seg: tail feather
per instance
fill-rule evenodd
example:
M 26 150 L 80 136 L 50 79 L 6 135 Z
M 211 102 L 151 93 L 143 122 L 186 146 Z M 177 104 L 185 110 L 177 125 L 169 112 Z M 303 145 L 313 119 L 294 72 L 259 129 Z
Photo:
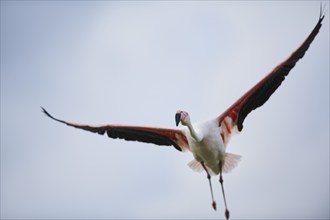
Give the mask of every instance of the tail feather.
M 241 158 L 241 156 L 239 155 L 234 154 L 230 153 L 226 153 L 225 160 L 222 172 L 224 173 L 228 173 L 232 171 L 237 165 Z M 201 172 L 205 170 L 204 169 L 201 164 L 201 163 L 194 159 L 190 162 L 188 164 L 189 167 L 193 170 L 197 172 Z M 212 175 L 216 175 L 208 166 L 207 169 L 211 176 Z
M 201 163 L 194 159 L 193 161 L 192 159 L 192 161 L 188 163 L 188 165 L 193 171 L 201 173 L 203 170 L 204 172 L 204 169 L 201 164 Z M 210 168 L 206 166 L 207 170 L 208 170 L 209 174 L 213 176 L 216 175 Z
M 236 154 L 228 153 L 226 153 L 225 162 L 223 168 L 223 173 L 228 173 L 232 171 L 237 165 L 241 158 L 241 156 Z

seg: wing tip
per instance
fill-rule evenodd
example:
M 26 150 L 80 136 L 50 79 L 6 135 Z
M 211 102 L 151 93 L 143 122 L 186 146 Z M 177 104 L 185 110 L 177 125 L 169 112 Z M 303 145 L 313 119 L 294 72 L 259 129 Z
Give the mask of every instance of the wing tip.
M 327 9 L 324 5 L 324 8 L 322 2 L 320 4 L 320 9 L 319 22 L 323 22 L 321 21 L 324 19 Z
M 62 120 L 60 120 L 54 117 L 49 113 L 48 113 L 46 109 L 41 106 L 40 106 L 43 113 L 50 118 L 54 120 L 62 123 L 66 124 L 68 123 Z
M 40 107 L 41 109 L 44 114 L 49 117 L 53 119 L 55 119 L 51 114 L 46 111 L 46 109 L 41 106 Z

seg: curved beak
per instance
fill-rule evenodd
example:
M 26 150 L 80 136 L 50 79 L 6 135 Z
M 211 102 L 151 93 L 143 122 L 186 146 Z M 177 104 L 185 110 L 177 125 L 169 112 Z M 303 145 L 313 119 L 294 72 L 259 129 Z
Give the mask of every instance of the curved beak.
M 177 127 L 179 125 L 181 118 L 181 113 L 176 113 L 175 117 L 176 125 Z

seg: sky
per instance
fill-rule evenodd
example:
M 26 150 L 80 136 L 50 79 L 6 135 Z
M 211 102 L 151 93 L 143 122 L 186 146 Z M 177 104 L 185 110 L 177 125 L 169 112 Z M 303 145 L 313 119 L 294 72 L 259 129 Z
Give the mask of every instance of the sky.
M 117 140 L 65 126 L 42 115 L 40 105 L 56 117 L 67 121 L 97 125 L 113 123 L 175 128 L 175 112 L 180 109 L 188 111 L 193 122 L 208 119 L 219 115 L 301 44 L 318 22 L 320 1 L 178 1 L 1 1 L 1 219 L 173 219 L 224 219 L 224 206 L 218 177 L 211 178 L 219 211 L 213 211 L 206 174 L 193 172 L 187 165 L 193 158 L 190 152 L 182 153 L 171 147 Z M 302 60 L 300 60 L 280 87 L 262 107 L 254 111 L 245 119 L 243 132 L 231 138 L 227 151 L 243 156 L 240 162 L 231 173 L 223 175 L 228 206 L 232 219 L 329 219 L 329 1 L 322 1 L 327 10 L 321 30 Z

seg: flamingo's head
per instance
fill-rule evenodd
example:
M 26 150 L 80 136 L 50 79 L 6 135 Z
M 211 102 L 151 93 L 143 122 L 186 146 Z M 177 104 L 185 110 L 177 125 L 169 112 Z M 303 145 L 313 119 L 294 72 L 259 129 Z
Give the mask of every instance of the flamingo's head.
M 190 123 L 190 117 L 188 113 L 184 111 L 178 110 L 176 113 L 175 118 L 176 122 L 176 126 L 178 126 L 181 121 L 181 124 L 186 126 L 186 125 Z

